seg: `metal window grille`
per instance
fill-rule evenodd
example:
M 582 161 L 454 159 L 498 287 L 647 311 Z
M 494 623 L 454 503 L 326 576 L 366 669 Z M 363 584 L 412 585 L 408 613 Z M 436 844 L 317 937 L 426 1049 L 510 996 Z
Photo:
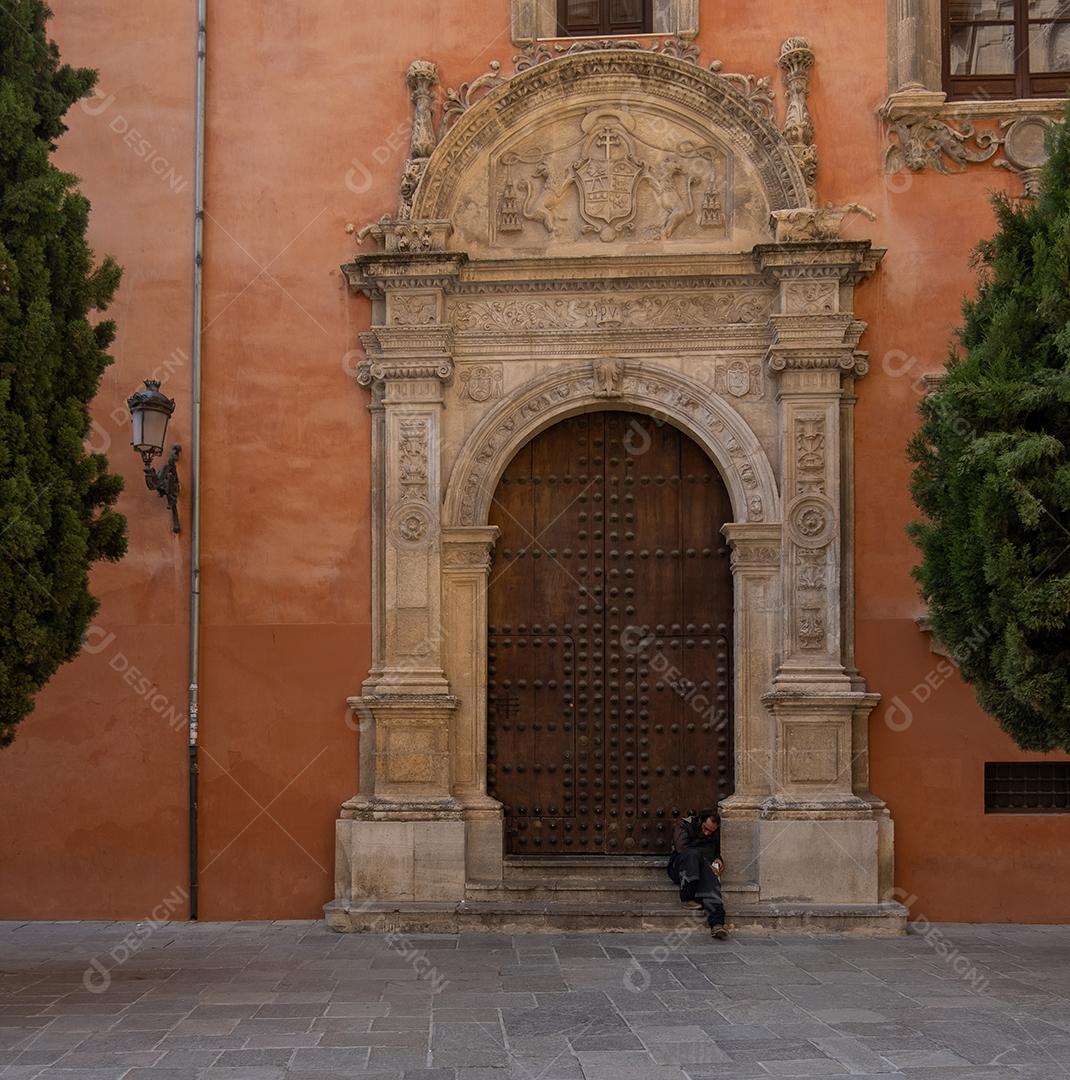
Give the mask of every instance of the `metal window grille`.
M 1070 762 L 985 762 L 985 813 L 1070 813 Z

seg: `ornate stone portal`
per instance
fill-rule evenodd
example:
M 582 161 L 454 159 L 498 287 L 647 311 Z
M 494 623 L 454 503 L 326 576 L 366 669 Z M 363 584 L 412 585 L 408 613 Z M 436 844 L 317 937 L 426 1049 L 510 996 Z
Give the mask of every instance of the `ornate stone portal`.
M 542 429 L 575 413 L 609 407 L 642 412 L 680 428 L 705 449 L 725 480 L 735 519 L 709 524 L 731 544 L 734 585 L 736 791 L 722 804 L 731 911 L 737 921 L 822 920 L 833 926 L 902 927 L 904 909 L 883 899 L 892 887 L 892 825 L 885 805 L 868 790 L 867 718 L 875 703 L 853 664 L 852 424 L 855 384 L 868 366 L 857 346 L 865 326 L 852 315 L 854 287 L 877 268 L 881 253 L 838 234 L 849 208 L 817 208 L 812 201 L 818 162 L 806 97 L 813 55 L 804 39 L 791 38 L 780 54 L 787 99 L 782 131 L 768 81 L 700 66 L 694 45 L 673 38 L 649 48 L 618 41 L 580 43 L 558 56 L 537 43 L 521 54 L 508 78 L 496 62 L 487 75 L 445 95 L 442 124 L 433 125 L 434 65 L 418 60 L 407 73 L 416 116 L 398 214 L 362 231 L 381 248 L 343 267 L 351 286 L 373 299 L 373 327 L 360 336 L 367 356 L 357 380 L 372 393 L 373 667 L 351 709 L 360 719 L 360 787 L 338 821 L 337 897 L 327 915 L 339 930 L 377 925 L 368 912 L 391 911 L 391 926 L 459 926 L 473 899 L 473 883 L 508 882 L 511 869 L 502 859 L 502 807 L 486 794 L 486 589 L 496 530 L 486 523 L 496 483 L 514 454 Z

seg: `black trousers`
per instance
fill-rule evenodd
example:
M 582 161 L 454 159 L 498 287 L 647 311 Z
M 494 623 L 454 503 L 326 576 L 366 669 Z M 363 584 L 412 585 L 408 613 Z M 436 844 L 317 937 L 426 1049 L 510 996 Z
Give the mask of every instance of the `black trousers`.
M 667 870 L 670 877 L 679 887 L 681 901 L 697 900 L 701 903 L 710 928 L 725 924 L 725 915 L 720 880 L 700 850 L 690 850 L 682 853 L 672 852 Z

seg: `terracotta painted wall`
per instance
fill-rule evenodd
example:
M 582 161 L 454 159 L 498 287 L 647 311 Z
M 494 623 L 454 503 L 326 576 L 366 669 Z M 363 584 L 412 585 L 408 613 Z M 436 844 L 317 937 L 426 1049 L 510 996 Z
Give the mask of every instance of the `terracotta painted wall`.
M 358 689 L 369 664 L 368 420 L 365 394 L 352 382 L 357 332 L 369 322 L 368 302 L 347 295 L 337 267 L 354 249 L 345 224 L 363 225 L 394 208 L 410 113 L 403 71 L 415 56 L 436 60 L 445 86 L 454 86 L 513 56 L 506 0 L 413 1 L 401 7 L 287 2 L 225 4 L 210 0 L 203 420 L 204 454 L 201 905 L 202 918 L 314 917 L 333 892 L 333 824 L 339 804 L 356 788 L 356 741 L 343 700 Z M 139 917 L 168 904 L 180 918 L 186 877 L 185 736 L 188 532 L 173 540 L 158 499 L 144 489 L 119 408 L 140 380 L 159 368 L 178 403 L 172 435 L 188 439 L 193 115 L 193 5 L 132 10 L 114 0 L 57 0 L 53 31 L 67 60 L 100 68 L 103 98 L 73 111 L 60 162 L 80 174 L 93 205 L 92 242 L 128 267 L 114 311 L 121 333 L 97 405 L 95 437 L 129 481 L 120 506 L 130 520 L 130 555 L 93 576 L 103 605 L 87 650 L 49 685 L 13 747 L 0 755 L 0 812 L 5 822 L 0 917 Z M 897 822 L 897 879 L 917 914 L 935 919 L 1049 921 L 1070 919 L 1070 900 L 1049 883 L 1070 878 L 1070 817 L 986 817 L 982 812 L 983 761 L 1022 757 L 974 705 L 971 691 L 944 670 L 913 622 L 921 607 L 908 573 L 916 558 L 903 530 L 911 514 L 903 449 L 913 427 L 921 373 L 940 369 L 963 292 L 970 288 L 968 250 L 992 226 L 986 191 L 1015 188 L 1013 177 L 985 165 L 961 176 L 883 177 L 877 108 L 887 92 L 883 1 L 867 0 L 845 21 L 841 3 L 771 0 L 753 17 L 728 0 L 702 0 L 702 55 L 735 70 L 774 75 L 778 44 L 790 34 L 805 34 L 818 54 L 811 98 L 821 157 L 821 201 L 859 201 L 878 215 L 849 229 L 889 249 L 883 268 L 858 294 L 873 368 L 858 390 L 858 665 L 883 700 L 872 720 L 873 789 L 889 801 Z M 992 860 L 1014 888 L 993 883 Z M 914 692 L 930 673 L 937 689 Z

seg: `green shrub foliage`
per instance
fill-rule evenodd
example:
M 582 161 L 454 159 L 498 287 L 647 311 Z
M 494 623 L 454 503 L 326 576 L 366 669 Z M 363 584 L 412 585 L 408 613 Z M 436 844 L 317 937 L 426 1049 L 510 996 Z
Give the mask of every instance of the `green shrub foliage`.
M 911 494 L 925 518 L 910 528 L 924 559 L 915 572 L 929 606 L 934 631 L 951 650 L 982 706 L 1025 751 L 1070 750 L 1070 289 L 1070 114 L 1052 131 L 1051 154 L 1037 199 L 1015 205 L 1003 196 L 993 199 L 999 230 L 976 250 L 980 279 L 977 297 L 964 303 L 965 320 L 943 384 L 921 404 L 923 422 L 909 449 L 915 465 Z
M 97 604 L 88 588 L 88 570 L 95 559 L 120 559 L 126 548 L 125 520 L 111 508 L 121 488 L 121 478 L 108 473 L 105 456 L 85 450 L 90 424 L 88 405 L 96 393 L 115 331 L 110 321 L 90 322 L 89 312 L 105 309 L 117 287 L 121 270 L 109 257 L 96 265 L 85 238 L 90 204 L 75 190 L 76 177 L 56 168 L 49 158 L 65 128 L 61 120 L 71 105 L 91 92 L 96 73 L 60 64 L 57 46 L 47 38 L 45 26 L 51 12 L 38 0 L 7 0 L 0 18 L 0 747 L 11 742 L 17 725 L 32 709 L 34 696 L 61 664 L 76 656 Z

